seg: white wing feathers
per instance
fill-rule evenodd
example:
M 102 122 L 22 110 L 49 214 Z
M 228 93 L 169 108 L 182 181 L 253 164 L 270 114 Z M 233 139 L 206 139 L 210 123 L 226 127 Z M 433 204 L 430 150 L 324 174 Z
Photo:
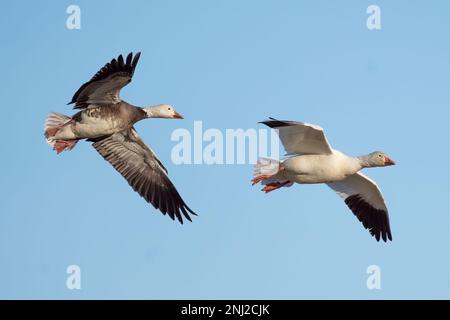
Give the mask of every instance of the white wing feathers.
M 260 122 L 272 128 L 278 130 L 279 137 L 285 149 L 288 154 L 329 154 L 333 152 L 332 148 L 328 142 L 323 130 L 321 127 L 307 123 L 291 121 L 282 121 L 271 118 L 268 118 L 271 120 Z

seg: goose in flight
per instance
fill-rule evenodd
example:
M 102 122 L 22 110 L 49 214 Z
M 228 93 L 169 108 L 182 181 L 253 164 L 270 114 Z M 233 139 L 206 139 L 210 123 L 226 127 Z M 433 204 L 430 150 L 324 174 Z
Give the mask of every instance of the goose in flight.
M 134 72 L 140 57 L 140 51 L 133 56 L 132 52 L 124 59 L 122 55 L 108 63 L 95 74 L 90 81 L 83 84 L 74 95 L 69 104 L 74 104 L 74 109 L 81 109 L 78 113 L 70 117 L 59 113 L 52 113 L 47 117 L 44 127 L 46 140 L 58 154 L 64 151 L 73 149 L 79 140 L 85 139 L 90 141 L 99 154 L 115 168 L 127 181 L 132 188 L 149 203 L 173 220 L 177 218 L 179 222 L 183 223 L 182 214 L 187 220 L 192 221 L 190 215 L 196 215 L 186 204 L 169 178 L 165 167 L 155 153 L 141 139 L 133 126 L 138 121 L 148 118 L 184 119 L 172 106 L 165 104 L 141 108 L 130 104 L 121 99 L 119 95 L 121 89 L 131 82 Z
M 308 184 L 325 183 L 338 194 L 363 225 L 378 242 L 382 238 L 386 243 L 387 239 L 393 241 L 389 221 L 388 210 L 381 191 L 375 182 L 360 172 L 362 168 L 390 166 L 396 164 L 385 153 L 378 151 L 363 156 L 351 157 L 333 149 L 329 144 L 322 128 L 315 125 L 292 121 L 280 121 L 269 117 L 269 120 L 261 122 L 269 127 L 277 130 L 280 139 L 289 157 L 282 161 L 265 158 L 260 158 L 254 168 L 253 185 L 261 182 L 265 187 L 261 190 L 267 193 L 282 187 L 291 187 L 293 183 Z

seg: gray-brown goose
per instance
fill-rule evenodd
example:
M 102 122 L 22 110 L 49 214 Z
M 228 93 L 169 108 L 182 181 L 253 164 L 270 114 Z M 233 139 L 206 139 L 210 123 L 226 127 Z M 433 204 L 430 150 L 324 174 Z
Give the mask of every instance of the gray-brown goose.
M 69 104 L 75 104 L 73 109 L 82 109 L 71 117 L 56 113 L 50 113 L 45 122 L 45 138 L 58 154 L 63 151 L 73 149 L 78 141 L 84 139 L 93 143 L 93 147 L 126 179 L 131 187 L 141 196 L 164 214 L 168 214 L 173 219 L 177 218 L 179 222 L 183 223 L 182 215 L 191 222 L 190 214 L 196 215 L 186 204 L 167 175 L 167 170 L 152 150 L 141 140 L 133 126 L 136 122 L 148 118 L 162 118 L 179 119 L 183 118 L 172 106 L 165 104 L 141 108 L 130 104 L 122 100 L 119 95 L 121 89 L 131 81 L 140 56 L 140 52 L 133 56 L 131 52 L 124 61 L 122 55 L 108 63 L 95 74 L 90 81 L 83 84 L 74 95 Z

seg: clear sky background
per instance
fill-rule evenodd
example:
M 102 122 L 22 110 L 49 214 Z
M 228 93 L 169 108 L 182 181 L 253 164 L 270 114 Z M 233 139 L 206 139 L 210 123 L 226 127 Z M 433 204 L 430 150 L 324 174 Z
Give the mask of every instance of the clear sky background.
M 0 82 L 2 101 L 0 207 L 0 298 L 36 298 L 241 299 L 356 298 L 364 299 L 423 298 L 450 298 L 450 192 L 449 188 L 450 44 L 448 40 L 450 1 L 209 1 L 3 1 L 0 25 L 2 76 Z M 367 174 L 378 182 L 388 202 L 394 241 L 387 244 L 375 241 L 336 195 L 325 186 L 296 186 L 266 195 L 250 185 L 252 165 L 174 165 L 170 159 L 172 131 L 177 128 L 193 129 L 193 120 L 202 120 L 204 128 L 262 128 L 256 123 L 270 116 L 313 123 L 323 126 L 333 147 L 354 156 L 381 149 L 399 163 L 394 167 L 365 170 Z M 71 106 L 65 106 L 79 86 L 112 58 L 133 51 L 143 51 L 132 83 L 122 91 L 122 98 L 136 105 L 171 103 L 185 116 L 185 120 L 147 120 L 136 125 L 141 136 L 160 156 L 184 199 L 200 216 L 182 226 L 159 213 L 134 193 L 123 179 L 84 141 L 72 151 L 57 156 L 43 140 L 43 121 L 50 111 L 72 114 Z M 371 3 L 381 6 L 382 30 L 370 32 L 366 27 L 366 9 Z M 81 290 L 66 289 L 66 266 L 74 264 L 81 266 Z M 73 3 L 81 7 L 81 30 L 66 29 L 66 8 Z M 366 289 L 366 267 L 375 264 L 381 268 L 381 290 Z

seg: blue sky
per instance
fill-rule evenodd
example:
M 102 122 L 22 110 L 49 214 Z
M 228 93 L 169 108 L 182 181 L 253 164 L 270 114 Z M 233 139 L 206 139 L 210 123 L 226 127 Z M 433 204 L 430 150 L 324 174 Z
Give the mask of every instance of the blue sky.
M 430 298 L 450 298 L 450 258 L 447 251 L 450 241 L 449 158 L 450 44 L 448 40 L 450 3 L 446 1 L 216 1 L 4 1 L 0 30 L 2 42 L 2 146 L 0 192 L 0 298 L 30 298 L 247 299 L 355 298 L 359 299 Z M 169 138 L 175 128 L 192 130 L 194 120 L 202 120 L 204 128 L 261 128 L 257 123 L 268 116 L 310 122 L 323 126 L 333 147 L 354 156 L 381 149 L 398 162 L 398 166 L 365 171 L 380 184 L 388 204 L 394 241 L 388 244 L 375 242 L 333 191 L 322 185 L 294 187 L 266 195 L 250 185 L 252 165 L 174 165 L 169 158 L 174 143 Z M 112 57 L 132 51 L 143 51 L 133 82 L 121 92 L 124 99 L 136 105 L 171 103 L 185 116 L 185 121 L 147 120 L 136 125 L 141 136 L 160 156 L 184 199 L 200 215 L 191 223 L 179 225 L 153 209 L 134 193 L 120 176 L 86 143 L 80 143 L 74 150 L 57 156 L 43 140 L 43 121 L 50 110 L 70 114 L 74 112 L 66 104 L 78 87 Z M 373 3 L 381 7 L 382 30 L 370 31 L 366 28 L 366 8 Z M 66 8 L 72 3 L 81 7 L 81 30 L 66 29 Z M 66 266 L 74 264 L 81 267 L 81 290 L 66 289 Z M 375 264 L 381 267 L 381 290 L 366 289 L 366 267 Z

